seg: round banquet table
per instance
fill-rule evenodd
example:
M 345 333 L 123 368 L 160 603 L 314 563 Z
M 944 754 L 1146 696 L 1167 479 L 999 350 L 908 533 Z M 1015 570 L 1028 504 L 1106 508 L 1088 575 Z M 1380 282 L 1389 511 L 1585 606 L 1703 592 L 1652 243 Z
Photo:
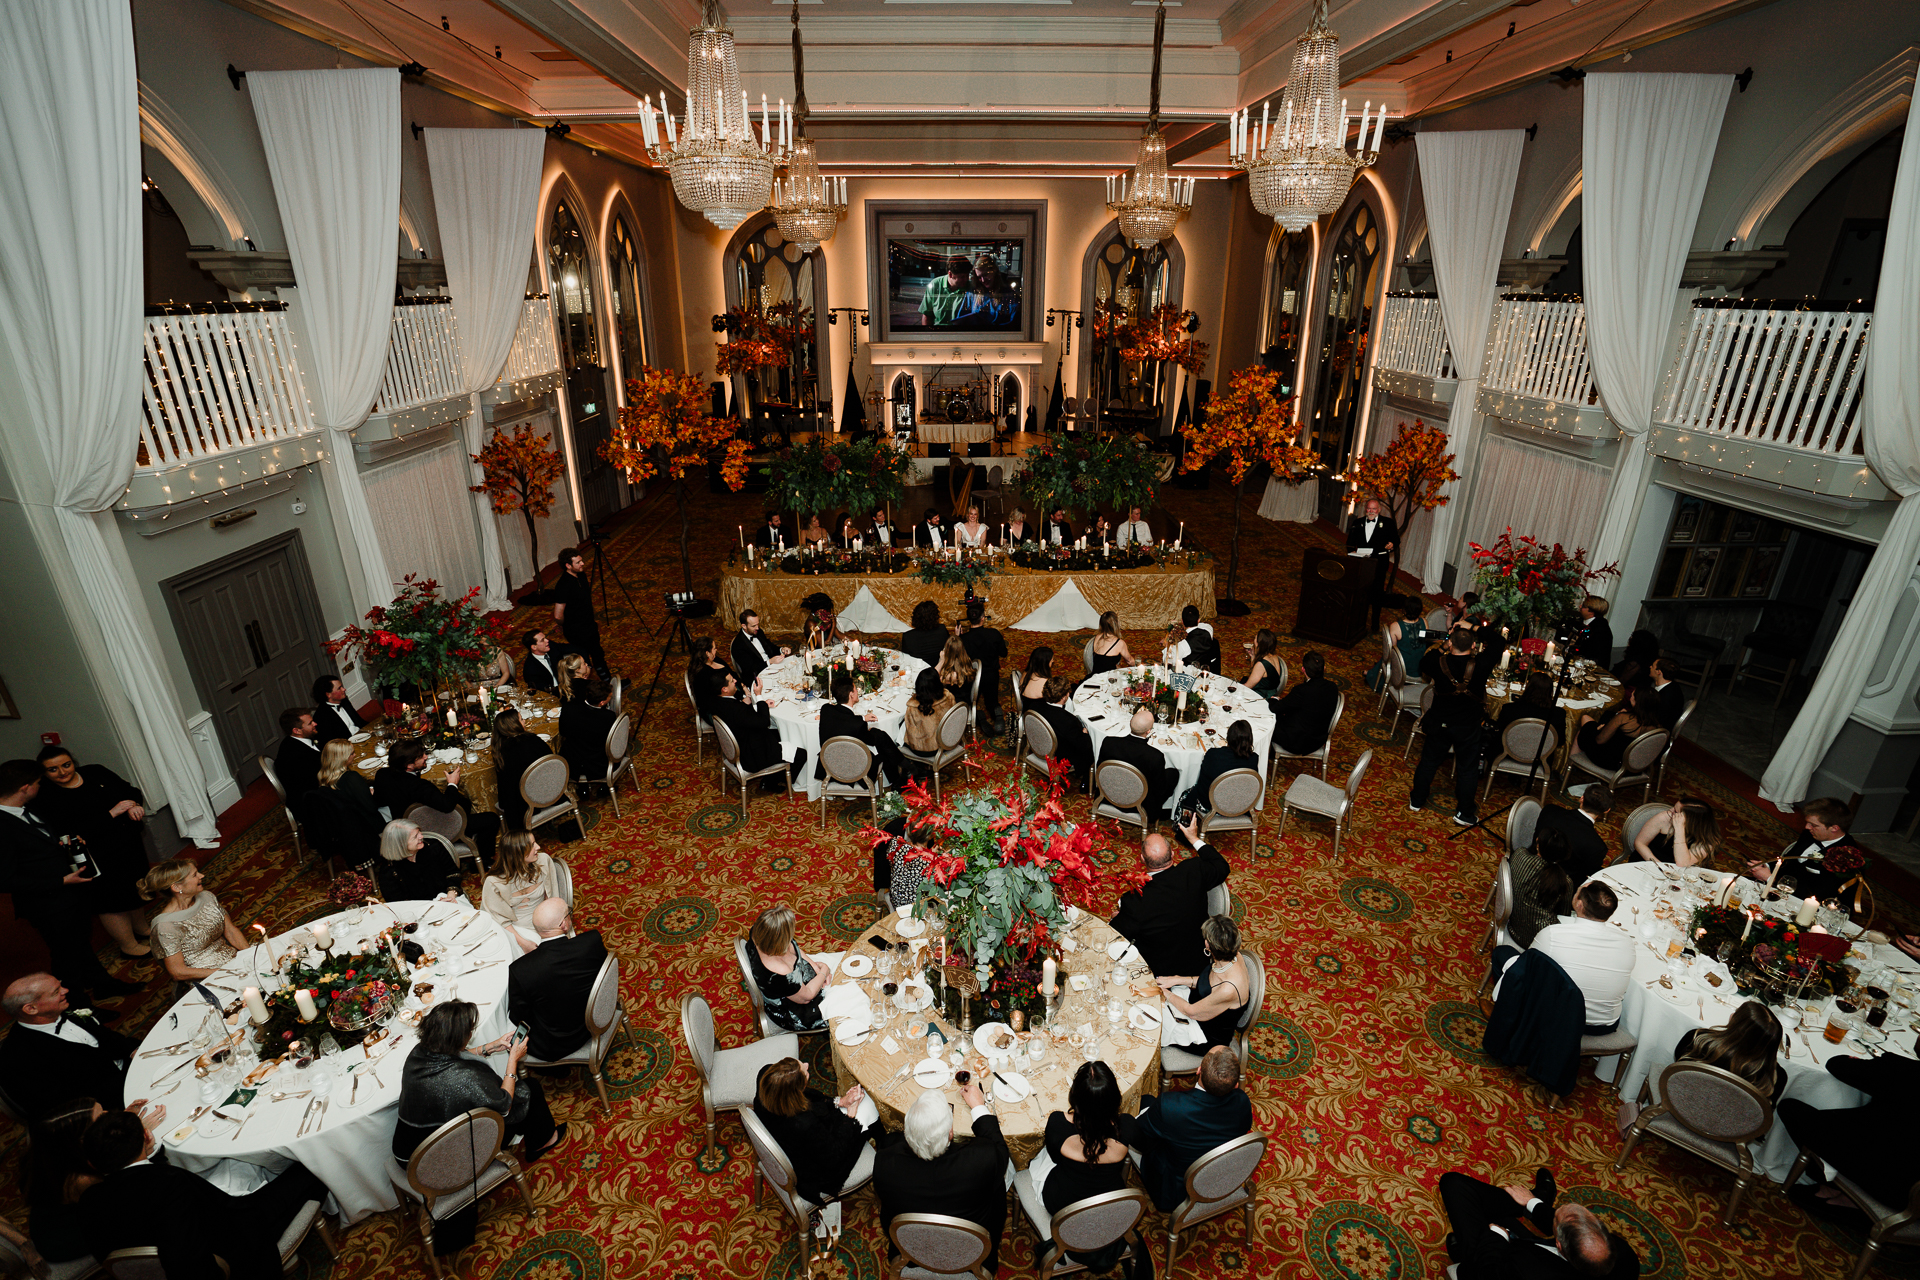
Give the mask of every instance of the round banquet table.
M 399 1206 L 387 1173 L 405 1059 L 418 1040 L 405 1015 L 421 1007 L 409 997 L 369 1065 L 360 1045 L 316 1060 L 307 1076 L 324 1069 L 335 1079 L 326 1110 L 303 1136 L 298 1132 L 311 1098 L 270 1101 L 272 1089 L 303 1090 L 310 1084 L 287 1085 L 291 1064 L 281 1064 L 247 1106 L 221 1104 L 217 1110 L 239 1118 L 238 1123 L 208 1112 L 188 1127 L 185 1121 L 201 1106 L 189 1040 L 214 1014 L 202 995 L 191 991 L 151 1030 L 128 1070 L 125 1097 L 165 1103 L 169 1115 L 158 1137 L 171 1162 L 238 1194 L 253 1189 L 297 1160 L 328 1186 L 349 1222 Z M 326 918 L 337 946 L 369 942 L 394 919 L 425 922 L 414 936 L 439 962 L 412 970 L 412 980 L 434 983 L 438 1000 L 458 996 L 479 1006 L 480 1020 L 471 1043 L 485 1043 L 511 1030 L 505 1006 L 508 964 L 520 953 L 492 918 L 466 903 L 407 901 L 353 909 Z M 250 949 L 203 983 L 230 1006 L 254 980 Z M 307 931 L 304 925 L 273 939 L 276 953 Z M 504 1075 L 506 1054 L 485 1060 Z
M 1247 719 L 1253 732 L 1257 766 L 1265 778 L 1268 753 L 1276 721 L 1266 699 L 1245 685 L 1225 677 L 1201 673 L 1194 686 L 1208 699 L 1207 719 L 1186 725 L 1157 725 L 1149 741 L 1164 754 L 1167 764 L 1179 769 L 1179 782 L 1173 795 L 1175 800 L 1195 783 L 1207 748 L 1226 745 L 1226 731 L 1235 719 Z M 1089 731 L 1097 761 L 1106 736 L 1129 732 L 1131 712 L 1121 705 L 1121 694 L 1128 683 L 1147 669 L 1139 666 L 1097 675 L 1080 685 L 1066 705 Z M 1154 668 L 1165 683 L 1165 668 Z M 1257 808 L 1264 809 L 1264 796 Z
M 819 695 L 805 668 L 806 655 L 794 654 L 771 663 L 761 675 L 764 698 L 781 738 L 783 756 L 790 761 L 798 748 L 808 751 L 808 760 L 796 785 L 803 787 L 809 801 L 819 801 L 824 783 L 815 777 L 814 767 L 820 756 L 819 715 L 827 700 Z M 897 742 L 903 742 L 905 709 L 919 671 L 928 665 L 919 659 L 898 651 L 868 645 L 867 650 L 885 660 L 889 675 L 875 694 L 861 694 L 855 710 L 876 715 L 875 726 Z M 837 645 L 824 651 L 829 659 L 844 656 L 845 648 Z
M 1741 1002 L 1723 966 L 1705 955 L 1668 963 L 1667 942 L 1680 938 L 1697 907 L 1716 894 L 1731 874 L 1698 868 L 1679 869 L 1642 860 L 1608 867 L 1596 877 L 1617 890 L 1620 905 L 1609 922 L 1637 936 L 1636 965 L 1626 991 L 1620 1026 L 1639 1040 L 1624 1077 L 1617 1081 L 1622 1099 L 1636 1100 L 1642 1084 L 1672 1062 L 1675 1045 L 1688 1030 L 1724 1027 Z M 1796 1098 L 1822 1109 L 1864 1106 L 1867 1096 L 1829 1074 L 1824 1065 L 1835 1056 L 1865 1055 L 1867 1051 L 1852 1034 L 1840 1046 L 1827 1043 L 1822 1035 L 1827 1002 L 1808 999 L 1799 1003 L 1807 1010 L 1807 1028 L 1789 1031 L 1790 1048 L 1779 1059 L 1789 1078 L 1781 1099 Z M 1920 966 L 1891 946 L 1856 942 L 1846 963 L 1860 965 L 1863 978 L 1881 977 L 1896 997 L 1884 1029 L 1890 1034 L 1882 1049 L 1913 1058 L 1916 1001 L 1920 999 Z M 1756 1153 L 1759 1166 L 1775 1183 L 1784 1179 L 1798 1151 L 1796 1146 L 1777 1120 Z M 1760 885 L 1743 879 L 1745 901 L 1758 901 Z M 1602 1078 L 1618 1074 L 1618 1058 L 1602 1063 Z M 1791 914 L 1799 900 L 1789 899 L 1773 911 Z M 1724 979 L 1717 987 L 1705 980 L 1710 969 Z M 1667 975 L 1672 988 L 1659 985 L 1660 976 Z
M 479 811 L 498 811 L 496 778 L 491 749 L 491 734 L 481 733 L 472 738 L 464 749 L 444 748 L 429 750 L 429 765 L 422 775 L 437 786 L 444 785 L 447 769 L 457 764 L 463 769 L 460 785 Z M 558 752 L 560 701 L 556 694 L 516 688 L 500 691 L 505 702 L 495 702 L 495 712 L 512 706 L 520 711 L 525 728 L 539 736 Z M 398 737 L 389 723 L 383 720 L 352 736 L 352 766 L 370 780 L 386 765 L 388 748 Z
M 1025 1070 L 1034 1090 L 1019 1104 L 993 1103 L 1014 1163 L 1022 1169 L 1043 1149 L 1046 1120 L 1051 1111 L 1066 1111 L 1069 1086 L 1085 1058 L 1064 1038 L 1068 1030 L 1091 1026 L 1096 1037 L 1094 1056 L 1110 1065 L 1123 1091 L 1121 1111 L 1137 1115 L 1142 1096 L 1160 1092 L 1159 1034 L 1130 1031 L 1125 1020 L 1111 1031 L 1102 1007 L 1114 997 L 1128 1004 L 1139 1003 L 1138 992 L 1155 981 L 1142 964 L 1125 969 L 1129 986 L 1114 986 L 1108 979 L 1116 966 L 1105 949 L 1120 937 L 1109 925 L 1083 912 L 1066 936 L 1074 945 L 1061 966 L 1067 975 L 1084 971 L 1089 980 L 1084 991 L 1075 991 L 1064 975 L 1061 1007 L 1053 1025 L 1060 1038 L 1050 1040 L 1042 1062 Z M 957 1043 L 961 1034 L 933 1010 L 903 1014 L 880 994 L 882 977 L 878 967 L 865 978 L 836 977 L 834 985 L 850 984 L 868 996 L 875 1015 L 872 1033 L 859 1045 L 843 1045 L 836 1034 L 840 1019 L 829 1018 L 834 1064 L 842 1087 L 859 1082 L 890 1129 L 900 1129 L 907 1111 L 925 1090 L 910 1076 L 897 1076 L 901 1068 L 925 1058 L 925 1033 L 915 1037 L 910 1028 L 932 1018 L 951 1042 Z M 871 939 L 879 935 L 898 945 L 900 916 L 890 912 L 847 951 L 839 964 L 854 956 L 879 957 Z M 954 1105 L 956 1137 L 971 1137 L 971 1119 L 960 1101 L 960 1086 L 950 1082 L 940 1088 Z M 967 1066 L 980 1074 L 989 1093 L 998 1087 L 973 1051 L 969 1036 Z M 883 1042 L 893 1039 L 899 1050 L 889 1054 Z M 1028 1031 L 1027 1038 L 1049 1035 L 1049 1031 Z M 923 937 L 939 937 L 931 928 Z
M 1602 668 L 1584 661 L 1576 664 L 1576 672 L 1569 677 L 1557 704 L 1563 711 L 1565 720 L 1559 745 L 1553 757 L 1554 771 L 1565 767 L 1570 745 L 1578 735 L 1580 715 L 1599 710 L 1617 701 L 1623 691 L 1620 681 Z M 1509 702 L 1524 693 L 1525 681 L 1497 673 L 1488 680 L 1485 700 L 1486 714 L 1491 722 Z

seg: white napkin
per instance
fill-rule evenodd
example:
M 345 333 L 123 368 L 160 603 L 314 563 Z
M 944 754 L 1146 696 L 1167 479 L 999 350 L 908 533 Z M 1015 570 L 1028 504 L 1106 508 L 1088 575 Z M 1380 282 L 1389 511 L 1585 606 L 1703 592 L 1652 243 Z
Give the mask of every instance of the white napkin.
M 1206 1036 L 1198 1023 L 1179 1014 L 1170 1004 L 1165 1004 L 1161 1024 L 1161 1045 L 1166 1046 L 1180 1046 L 1204 1043 Z
M 456 764 L 461 762 L 463 758 L 463 752 L 457 748 L 443 748 L 435 750 L 432 755 L 436 762 L 448 764 Z
M 863 1030 L 872 1026 L 872 1013 L 869 1000 L 855 985 L 830 985 L 821 1002 L 821 1016 L 831 1019 L 842 1018 L 858 1024 Z
M 901 1046 L 893 1037 L 889 1035 L 882 1040 L 881 1047 L 890 1055 L 898 1054 L 901 1050 Z

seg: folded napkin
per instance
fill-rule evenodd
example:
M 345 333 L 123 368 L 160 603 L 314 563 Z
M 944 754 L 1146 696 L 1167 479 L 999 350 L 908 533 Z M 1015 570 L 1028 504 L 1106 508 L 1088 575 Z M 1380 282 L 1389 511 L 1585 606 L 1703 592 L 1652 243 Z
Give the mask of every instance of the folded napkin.
M 892 1055 L 898 1054 L 901 1050 L 901 1045 L 890 1035 L 882 1039 L 881 1046 L 887 1054 Z
M 844 1018 L 864 1029 L 872 1026 L 872 1013 L 869 998 L 855 986 L 835 984 L 829 987 L 821 1002 L 821 1014 L 828 1019 Z
M 1160 1043 L 1164 1046 L 1181 1046 L 1205 1043 L 1205 1034 L 1198 1023 L 1176 1012 L 1169 1003 L 1162 1006 L 1161 1033 Z

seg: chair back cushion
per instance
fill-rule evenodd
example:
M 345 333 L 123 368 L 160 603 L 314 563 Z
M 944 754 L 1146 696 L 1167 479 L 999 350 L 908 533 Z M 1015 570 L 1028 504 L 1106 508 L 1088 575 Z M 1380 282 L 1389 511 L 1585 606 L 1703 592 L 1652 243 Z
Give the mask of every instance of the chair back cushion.
M 947 711 L 941 720 L 938 731 L 940 747 L 944 750 L 950 750 L 958 746 L 964 741 L 971 713 L 972 703 L 958 703 Z
M 1444 631 L 1449 630 L 1450 616 L 1446 608 L 1436 608 L 1427 614 L 1423 620 L 1424 630 L 1435 631 Z
M 573 879 L 569 863 L 565 859 L 552 858 L 555 894 L 571 907 L 574 902 L 574 892 Z
M 694 707 L 697 717 L 704 721 L 704 717 L 700 717 L 697 703 L 691 690 L 691 678 L 690 673 L 683 673 L 683 688 L 689 701 Z
M 619 959 L 610 953 L 605 959 L 590 990 L 585 1021 L 590 1034 L 596 1039 L 615 1023 L 619 1009 Z
M 1530 795 L 1515 802 L 1508 812 L 1507 825 L 1507 845 L 1509 852 L 1523 848 L 1531 848 L 1534 840 L 1541 804 Z
M 451 842 L 458 841 L 464 832 L 466 824 L 465 810 L 456 805 L 450 812 L 443 813 L 425 804 L 416 804 L 408 808 L 403 817 L 420 828 L 423 833 L 431 833 Z
M 933 1272 L 942 1273 L 964 1272 L 980 1264 L 990 1250 L 991 1243 L 984 1228 L 966 1220 L 945 1215 L 910 1213 L 896 1216 L 888 1233 L 909 1260 Z
M 1052 1240 L 1062 1248 L 1078 1252 L 1093 1252 L 1104 1248 L 1132 1231 L 1146 1213 L 1150 1203 L 1145 1193 L 1138 1190 L 1121 1190 L 1101 1194 L 1067 1205 L 1052 1216 Z
M 1671 806 L 1664 803 L 1649 802 L 1638 807 L 1629 813 L 1623 822 L 1621 833 L 1621 848 L 1623 856 L 1629 862 L 1633 861 L 1636 842 L 1646 823 L 1659 814 L 1668 810 Z
M 1659 1095 L 1674 1117 L 1691 1130 L 1713 1141 L 1734 1143 L 1755 1139 L 1765 1133 L 1772 1123 L 1772 1104 L 1746 1081 L 1722 1069 L 1683 1060 L 1672 1063 L 1662 1071 L 1658 1085 Z
M 483 1109 L 475 1109 L 448 1121 L 422 1142 L 408 1162 L 409 1179 L 429 1196 L 438 1197 L 468 1188 L 494 1159 L 505 1136 L 505 1121 L 499 1112 Z
M 826 740 L 821 747 L 821 764 L 829 778 L 837 783 L 852 784 L 864 781 L 872 769 L 873 752 L 866 742 L 850 736 L 837 736 Z
M 1251 1176 L 1264 1155 L 1267 1141 L 1265 1134 L 1250 1133 L 1214 1149 L 1198 1159 L 1189 1167 L 1186 1178 L 1188 1198 L 1197 1202 L 1224 1199 L 1239 1190 Z
M 520 785 L 523 798 L 531 809 L 542 809 L 557 803 L 564 794 L 569 774 L 568 762 L 561 755 L 551 754 L 535 761 L 522 774 Z
M 1243 1031 L 1251 1027 L 1257 1020 L 1263 1006 L 1266 986 L 1266 973 L 1263 961 L 1258 953 L 1243 948 L 1239 955 L 1244 959 L 1249 975 L 1249 987 L 1247 1004 L 1237 1025 Z
M 1263 790 L 1263 775 L 1253 768 L 1240 768 L 1227 771 L 1216 778 L 1209 789 L 1209 800 L 1214 817 L 1237 817 L 1245 815 L 1260 801 Z
M 630 719 L 624 715 L 619 715 L 608 731 L 605 743 L 605 752 L 609 762 L 618 763 L 625 759 L 631 736 L 632 727 Z
M 689 1051 L 704 1082 L 711 1078 L 716 1051 L 713 1014 L 705 998 L 697 993 L 687 993 L 681 1001 L 681 1019 L 683 1034 Z
M 621 714 L 624 703 L 624 696 L 625 680 L 624 676 L 614 675 L 610 682 L 610 695 L 608 705 L 609 710 L 617 716 Z
M 1346 695 L 1344 691 L 1337 694 L 1334 712 L 1328 727 L 1326 738 L 1329 747 L 1343 717 L 1346 704 Z
M 1397 689 L 1404 687 L 1408 681 L 1408 677 L 1403 658 L 1396 646 L 1389 645 L 1386 650 L 1387 663 L 1388 663 L 1386 679 L 1388 686 Z
M 1100 795 L 1105 802 L 1123 809 L 1135 808 L 1144 802 L 1148 789 L 1145 777 L 1135 766 L 1123 761 L 1106 761 L 1098 765 L 1097 779 Z
M 1524 718 L 1510 722 L 1501 734 L 1501 751 L 1509 760 L 1531 765 L 1538 754 L 1542 774 L 1551 772 L 1551 758 L 1558 746 L 1558 733 L 1544 719 Z
M 1371 761 L 1373 753 L 1370 749 L 1363 753 L 1350 773 L 1345 789 L 1347 806 L 1351 809 Z
M 718 749 L 724 762 L 737 767 L 740 759 L 740 749 L 732 730 L 722 719 L 716 717 L 711 721 L 716 735 Z
M 737 1112 L 750 1141 L 761 1171 L 773 1187 L 784 1194 L 783 1198 L 795 1195 L 796 1175 L 790 1161 L 777 1141 L 764 1126 L 751 1106 L 739 1108 Z
M 1637 736 L 1628 746 L 1623 758 L 1623 769 L 1626 774 L 1643 774 L 1651 769 L 1665 751 L 1671 736 L 1667 730 L 1651 730 Z
M 757 1017 L 764 1013 L 764 1001 L 758 985 L 754 979 L 748 955 L 748 949 L 751 944 L 747 938 L 736 938 L 734 944 L 736 959 L 741 975 L 741 979 Z
M 103 1262 L 105 1273 L 114 1280 L 168 1280 L 166 1272 L 159 1258 L 157 1246 L 142 1246 L 115 1251 L 107 1255 Z
M 1027 712 L 1023 718 L 1024 732 L 1032 752 L 1042 756 L 1051 757 L 1056 753 L 1057 744 L 1050 724 L 1036 712 Z

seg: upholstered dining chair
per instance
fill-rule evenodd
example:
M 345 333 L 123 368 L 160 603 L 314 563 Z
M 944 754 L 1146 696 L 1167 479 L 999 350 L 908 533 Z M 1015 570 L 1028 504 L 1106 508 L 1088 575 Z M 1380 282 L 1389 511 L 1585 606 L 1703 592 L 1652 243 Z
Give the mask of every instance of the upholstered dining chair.
M 824 831 L 829 800 L 835 798 L 869 798 L 874 825 L 878 826 L 877 795 L 880 788 L 875 757 L 871 746 L 861 739 L 850 736 L 836 736 L 823 741 L 820 750 L 820 763 L 825 776 L 821 788 L 819 828 Z
M 589 990 L 584 1019 L 588 1040 L 572 1053 L 560 1058 L 540 1059 L 529 1053 L 525 1060 L 528 1065 L 546 1067 L 581 1066 L 590 1075 L 605 1111 L 612 1112 L 602 1071 L 617 1035 L 624 1032 L 630 1046 L 634 1043 L 633 1033 L 626 1019 L 619 991 L 619 958 L 609 953 Z
M 1165 1227 L 1167 1242 L 1162 1277 L 1171 1277 L 1178 1250 L 1180 1234 L 1208 1220 L 1236 1210 L 1242 1211 L 1244 1236 L 1250 1244 L 1255 1206 L 1254 1174 L 1264 1155 L 1268 1140 L 1265 1134 L 1254 1131 L 1215 1148 L 1195 1160 L 1187 1170 L 1184 1200 L 1167 1216 Z M 1143 1161 L 1138 1151 L 1129 1154 L 1137 1168 Z
M 1668 730 L 1654 729 L 1640 733 L 1627 745 L 1619 769 L 1609 769 L 1596 763 L 1576 746 L 1570 750 L 1560 789 L 1564 792 L 1574 770 L 1590 775 L 1605 783 L 1618 795 L 1621 790 L 1637 786 L 1646 788 L 1650 796 L 1655 779 L 1655 770 L 1672 737 Z
M 1093 812 L 1095 818 L 1106 818 L 1141 827 L 1143 833 L 1152 831 L 1153 821 L 1146 808 L 1149 786 L 1143 773 L 1135 766 L 1124 761 L 1110 760 L 1101 762 L 1095 768 L 1095 802 Z
M 608 730 L 603 746 L 607 769 L 602 780 L 607 788 L 616 816 L 620 816 L 617 785 L 621 775 L 626 775 L 638 791 L 637 772 L 630 748 L 633 726 L 630 717 L 620 714 Z
M 937 726 L 938 748 L 930 753 L 922 753 L 902 745 L 901 752 L 905 758 L 925 766 L 931 770 L 936 801 L 940 798 L 941 772 L 963 758 L 966 753 L 966 738 L 971 722 L 973 707 L 957 704 L 945 713 Z
M 1881 1202 L 1852 1179 L 1841 1173 L 1834 1180 L 1834 1184 L 1859 1207 L 1871 1223 L 1864 1247 L 1848 1276 L 1848 1280 L 1865 1280 L 1882 1245 L 1920 1243 L 1920 1181 L 1911 1187 L 1904 1207 Z M 1817 1157 L 1817 1151 L 1810 1145 L 1802 1145 L 1784 1183 L 1788 1188 L 1796 1185 L 1809 1161 Z
M 1524 796 L 1514 802 L 1508 810 L 1506 828 L 1506 841 L 1509 854 L 1519 849 L 1531 848 L 1534 842 L 1538 819 L 1543 807 L 1542 802 L 1534 800 L 1531 796 Z
M 1260 770 L 1251 767 L 1230 770 L 1217 776 L 1209 788 L 1209 809 L 1201 815 L 1200 830 L 1203 835 L 1218 831 L 1247 830 L 1256 844 L 1259 811 L 1264 801 L 1265 780 Z
M 1546 799 L 1552 771 L 1552 759 L 1559 746 L 1559 731 L 1543 719 L 1529 717 L 1513 720 L 1501 731 L 1499 752 L 1487 772 L 1483 792 L 1483 799 L 1489 795 L 1496 775 L 1503 774 L 1520 778 L 1530 792 L 1529 778 L 1538 781 L 1542 802 Z
M 1668 1064 L 1657 1077 L 1643 1082 L 1639 1100 L 1643 1108 L 1627 1131 L 1625 1143 L 1614 1167 L 1622 1170 L 1641 1138 L 1651 1132 L 1735 1174 L 1736 1181 L 1719 1225 L 1731 1227 L 1748 1190 L 1761 1175 L 1755 1144 L 1763 1142 L 1774 1121 L 1772 1099 L 1743 1078 L 1721 1068 L 1684 1059 Z M 1785 1185 L 1790 1188 L 1797 1179 L 1798 1163 Z
M 683 1037 L 698 1077 L 705 1116 L 706 1138 L 703 1154 L 710 1152 L 715 1143 L 718 1112 L 753 1104 L 760 1069 L 786 1058 L 800 1056 L 800 1038 L 794 1033 L 779 1033 L 740 1047 L 725 1049 L 717 1047 L 712 1009 L 700 992 L 684 992 L 680 1002 Z
M 731 730 L 724 721 L 716 720 L 714 726 L 721 762 L 721 779 L 723 795 L 726 791 L 726 778 L 730 775 L 738 780 L 741 788 L 741 811 L 743 819 L 747 815 L 749 783 L 760 778 L 778 775 L 783 778 L 790 798 L 793 786 L 791 762 L 783 759 L 756 771 L 748 771 L 741 762 L 740 748 Z
M 526 808 L 526 827 L 530 831 L 579 813 L 579 804 L 573 788 L 568 762 L 562 755 L 550 754 L 533 762 L 522 774 L 519 785 Z
M 1021 721 L 1021 737 L 1024 741 L 1025 748 L 1022 760 L 1023 768 L 1032 769 L 1040 773 L 1043 778 L 1050 776 L 1051 758 L 1057 749 L 1056 739 L 1051 725 L 1038 712 L 1024 712 Z
M 974 1280 L 994 1280 L 985 1264 L 994 1243 L 983 1226 L 961 1218 L 941 1214 L 909 1213 L 896 1216 L 887 1232 L 899 1254 L 892 1272 L 893 1280 L 956 1280 L 960 1277 L 970 1277 Z
M 1650 802 L 1634 808 L 1623 820 L 1620 838 L 1620 861 L 1630 864 L 1636 859 L 1635 845 L 1643 829 L 1648 822 L 1671 807 L 1665 803 Z
M 457 805 L 444 813 L 424 804 L 416 804 L 409 807 L 402 817 L 418 826 L 423 835 L 436 836 L 451 853 L 457 866 L 462 859 L 470 859 L 482 875 L 486 870 L 476 845 L 466 834 L 467 816 L 465 809 Z
M 697 765 L 703 761 L 704 742 L 709 737 L 715 736 L 714 724 L 700 714 L 697 703 L 691 689 L 691 675 L 683 672 L 683 684 L 689 704 L 693 709 L 693 723 L 696 733 L 696 761 Z
M 1262 1011 L 1267 982 L 1264 963 L 1259 954 L 1244 947 L 1240 953 L 1245 959 L 1249 974 L 1249 987 L 1246 1004 L 1236 1025 L 1233 1038 L 1229 1045 L 1245 1070 L 1249 1057 L 1248 1037 Z M 1162 1075 L 1167 1076 L 1196 1075 L 1201 1064 L 1203 1046 L 1189 1046 L 1163 1046 L 1160 1051 Z
M 1325 780 L 1329 767 L 1332 741 L 1342 720 L 1346 704 L 1346 694 L 1342 692 L 1337 695 L 1334 713 L 1329 723 L 1325 740 L 1316 750 L 1304 753 L 1287 752 L 1275 741 L 1270 747 L 1274 772 L 1278 773 L 1278 764 L 1281 758 L 1294 759 L 1319 760 L 1321 770 L 1321 780 Z
M 1294 809 L 1332 819 L 1334 826 L 1333 855 L 1339 857 L 1344 825 L 1353 810 L 1358 792 L 1374 753 L 1369 749 L 1360 758 L 1350 773 L 1344 788 L 1338 788 L 1308 774 L 1298 775 L 1292 782 L 1283 797 L 1278 827 L 1278 837 L 1283 839 L 1288 811 Z
M 755 1155 L 756 1167 L 752 1177 L 755 1207 L 761 1203 L 763 1190 L 769 1190 L 792 1221 L 798 1235 L 799 1257 L 806 1258 L 809 1252 L 808 1230 L 810 1214 L 818 1207 L 799 1193 L 795 1170 L 787 1154 L 759 1119 L 750 1101 L 736 1110 Z M 871 1181 L 875 1152 L 872 1143 L 865 1143 L 838 1195 L 848 1196 Z
M 499 1112 L 477 1108 L 449 1120 L 423 1141 L 404 1165 L 390 1155 L 387 1159 L 389 1180 L 403 1202 L 414 1201 L 418 1222 L 435 1277 L 443 1276 L 441 1260 L 433 1251 L 434 1224 L 476 1202 L 493 1189 L 510 1180 L 521 1193 L 530 1217 L 537 1212 L 518 1160 L 503 1148 L 507 1122 Z
M 1048 1214 L 1040 1189 L 1033 1183 L 1030 1169 L 1016 1172 L 1013 1189 L 1018 1202 L 1041 1241 L 1044 1257 L 1040 1259 L 1039 1280 L 1089 1270 L 1069 1254 L 1095 1253 L 1123 1239 L 1127 1242 L 1114 1263 L 1132 1258 L 1147 1246 L 1136 1236 L 1136 1228 L 1153 1207 L 1148 1195 L 1140 1189 L 1125 1189 L 1100 1194 L 1068 1204 L 1056 1213 Z

